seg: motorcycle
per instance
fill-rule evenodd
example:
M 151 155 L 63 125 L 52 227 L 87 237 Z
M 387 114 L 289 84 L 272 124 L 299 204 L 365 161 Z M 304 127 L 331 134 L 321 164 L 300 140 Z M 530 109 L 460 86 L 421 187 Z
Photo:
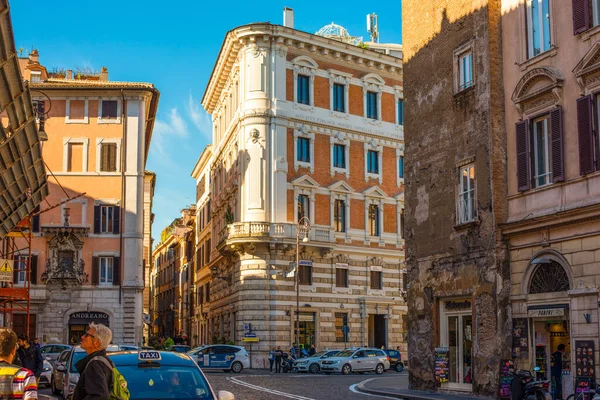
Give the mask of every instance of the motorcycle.
M 282 358 L 282 362 L 281 366 L 284 373 L 290 372 L 296 372 L 297 368 L 294 367 L 294 363 L 296 359 L 296 357 L 292 355 L 291 356 L 286 353 L 284 353 Z
M 552 398 L 550 394 L 550 380 L 534 381 L 531 372 L 526 370 L 517 370 L 513 372 L 513 379 L 511 385 L 511 400 L 551 400 Z M 533 371 L 539 371 L 540 367 L 536 367 Z

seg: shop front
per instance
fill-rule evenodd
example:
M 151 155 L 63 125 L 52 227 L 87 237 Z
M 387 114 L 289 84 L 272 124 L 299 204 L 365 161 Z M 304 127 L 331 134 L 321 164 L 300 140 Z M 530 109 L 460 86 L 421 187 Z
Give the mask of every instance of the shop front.
M 472 378 L 473 376 L 472 365 L 473 336 L 474 332 L 473 325 L 472 302 L 470 298 L 462 299 L 449 299 L 440 301 L 440 348 L 447 352 L 447 363 L 444 364 L 447 371 L 439 371 L 444 374 L 444 378 L 440 383 L 442 388 L 452 390 L 472 391 Z
M 83 311 L 81 312 L 75 312 L 69 315 L 68 326 L 68 336 L 69 344 L 74 345 L 79 343 L 82 335 L 87 331 L 88 327 L 91 322 L 103 324 L 110 327 L 110 319 L 108 313 L 93 311 Z

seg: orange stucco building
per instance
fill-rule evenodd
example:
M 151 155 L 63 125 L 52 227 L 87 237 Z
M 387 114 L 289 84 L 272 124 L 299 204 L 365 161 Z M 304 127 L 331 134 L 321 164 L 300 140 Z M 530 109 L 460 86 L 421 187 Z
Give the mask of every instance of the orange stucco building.
M 114 343 L 141 343 L 143 331 L 143 295 L 145 271 L 151 264 L 151 207 L 155 176 L 145 168 L 160 92 L 151 84 L 109 81 L 106 67 L 98 74 L 58 70 L 50 72 L 39 62 L 39 54 L 35 49 L 28 57 L 19 59 L 24 79 L 29 81 L 35 108 L 40 112 L 40 130 L 47 132 L 48 140 L 43 143 L 42 154 L 48 169 L 50 194 L 41 207 L 42 213 L 34 219 L 31 267 L 31 305 L 30 334 L 47 343 L 70 343 L 77 341 L 88 323 L 93 321 L 106 323 L 112 328 Z M 15 315 L 14 325 L 17 331 L 26 319 L 23 315 Z M 24 274 L 16 273 L 15 282 L 21 285 L 25 278 Z M 24 254 L 15 256 L 17 265 L 28 257 Z

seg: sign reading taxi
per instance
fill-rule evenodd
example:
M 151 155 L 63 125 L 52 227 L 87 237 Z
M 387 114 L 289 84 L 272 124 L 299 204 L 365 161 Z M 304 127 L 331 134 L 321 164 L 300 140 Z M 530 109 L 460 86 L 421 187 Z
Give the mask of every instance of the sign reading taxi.
M 161 355 L 159 351 L 140 351 L 138 355 L 138 360 L 143 361 L 160 361 L 161 359 Z
M 0 282 L 12 282 L 14 278 L 13 272 L 14 270 L 14 264 L 13 260 L 4 259 L 0 259 Z

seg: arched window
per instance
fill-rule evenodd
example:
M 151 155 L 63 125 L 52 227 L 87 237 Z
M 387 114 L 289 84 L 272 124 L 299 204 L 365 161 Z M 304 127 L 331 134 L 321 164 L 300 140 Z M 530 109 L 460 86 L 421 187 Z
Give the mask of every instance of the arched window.
M 561 264 L 553 260 L 543 260 L 537 267 L 534 272 L 530 283 L 529 292 L 531 294 L 568 291 L 570 289 L 569 280 L 567 273 Z

